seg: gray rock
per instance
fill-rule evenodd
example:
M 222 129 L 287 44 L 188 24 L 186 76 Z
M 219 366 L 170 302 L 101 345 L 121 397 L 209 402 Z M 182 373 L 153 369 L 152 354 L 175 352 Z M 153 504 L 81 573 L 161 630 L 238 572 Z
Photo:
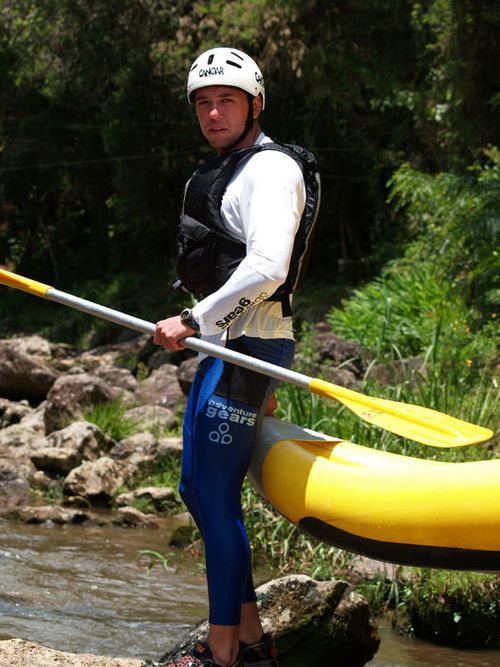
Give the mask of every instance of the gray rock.
M 78 466 L 84 461 L 95 461 L 103 454 L 109 452 L 116 443 L 106 435 L 94 424 L 83 421 L 77 421 L 63 429 L 51 433 L 47 438 L 48 446 L 34 452 L 30 457 L 37 469 L 52 473 L 66 475 L 74 468 Z
M 0 430 L 0 455 L 17 457 L 28 456 L 34 451 L 43 447 L 47 446 L 47 441 L 45 437 L 38 432 L 20 423 L 9 426 Z
M 317 366 L 322 369 L 323 366 L 329 367 L 333 369 L 342 369 L 348 371 L 354 375 L 356 379 L 360 379 L 367 367 L 368 362 L 370 358 L 370 353 L 357 343 L 353 341 L 347 341 L 342 339 L 332 332 L 329 326 L 320 324 L 316 326 L 316 332 L 314 338 L 314 348 Z
M 27 414 L 21 419 L 19 423 L 24 427 L 34 431 L 38 432 L 43 435 L 45 434 L 45 426 L 44 413 L 46 405 L 46 401 L 43 401 L 33 410 Z
M 157 404 L 158 405 L 144 405 L 129 409 L 125 412 L 124 417 L 131 420 L 144 429 L 154 429 L 163 430 L 173 428 L 177 425 L 177 416 L 174 410 Z
M 32 335 L 23 336 L 6 339 L 0 341 L 0 346 L 4 345 L 8 346 L 15 351 L 28 356 L 33 356 L 50 361 L 53 357 L 53 352 L 51 344 L 44 338 L 37 334 Z
M 144 487 L 118 495 L 115 500 L 118 507 L 128 506 L 137 500 L 142 500 L 154 507 L 157 512 L 165 512 L 177 509 L 180 505 L 174 490 L 170 487 Z
M 39 471 L 61 475 L 67 475 L 70 471 L 78 466 L 82 463 L 82 458 L 76 450 L 62 447 L 47 447 L 36 451 L 30 457 L 33 463 Z
M 95 460 L 104 453 L 108 453 L 115 445 L 115 441 L 100 430 L 98 426 L 92 423 L 84 421 L 76 421 L 63 429 L 51 433 L 47 438 L 50 445 L 54 447 L 65 448 L 77 451 L 83 460 Z
M 153 434 L 147 431 L 132 435 L 115 444 L 109 453 L 110 457 L 120 461 L 125 461 L 133 465 L 139 465 L 147 461 L 152 461 L 154 458 L 154 453 L 158 444 L 157 440 Z
M 322 665 L 340 665 L 352 667 L 361 667 L 372 659 L 378 649 L 380 641 L 375 624 L 370 618 L 368 604 L 362 596 L 352 592 L 346 582 L 338 581 L 317 582 L 304 575 L 291 575 L 267 583 L 257 589 L 258 604 L 265 631 L 273 635 L 277 648 L 281 667 L 314 667 Z M 208 623 L 204 622 L 188 634 L 183 641 L 162 659 L 193 643 L 206 638 Z
M 125 527 L 142 528 L 159 528 L 158 518 L 153 514 L 146 514 L 133 507 L 126 506 L 118 509 L 117 511 L 117 515 L 113 522 L 116 525 Z
M 28 507 L 17 510 L 13 510 L 10 514 L 9 518 L 17 519 L 29 524 L 53 523 L 58 524 L 78 524 L 89 520 L 90 516 L 88 513 L 80 510 L 69 509 L 58 506 L 47 505 L 49 506 Z
M 46 438 L 39 433 L 21 424 L 15 424 L 0 430 L 0 504 L 17 505 L 29 499 L 30 487 L 30 479 L 37 470 L 29 457 L 36 452 L 48 445 Z
M 30 498 L 31 491 L 28 479 L 36 472 L 34 465 L 28 460 L 22 460 L 7 458 L 0 456 L 0 506 L 15 507 L 26 503 Z
M 198 365 L 198 361 L 197 357 L 193 357 L 186 360 L 181 363 L 178 368 L 177 373 L 177 378 L 180 386 L 184 395 L 188 396 Z
M 164 349 L 158 349 L 150 356 L 147 363 L 150 369 L 156 369 L 168 363 L 172 363 L 172 352 Z
M 128 471 L 112 459 L 108 457 L 102 457 L 95 461 L 83 463 L 69 473 L 64 482 L 64 494 L 70 496 L 80 496 L 87 499 L 95 504 L 109 504 L 119 487 L 123 485 L 128 475 Z
M 184 396 L 179 385 L 177 378 L 177 367 L 172 364 L 167 363 L 154 370 L 148 378 L 141 383 L 135 394 L 137 401 L 142 404 L 152 404 L 175 409 L 178 404 L 184 400 Z
M 0 640 L 0 667 L 140 667 L 142 660 L 130 658 L 116 658 L 86 654 L 65 653 L 30 642 L 20 639 Z
M 356 389 L 359 385 L 359 383 L 356 374 L 344 368 L 335 368 L 328 365 L 323 365 L 320 370 L 321 378 L 327 381 L 344 387 Z
M 159 438 L 154 454 L 154 459 L 157 463 L 171 459 L 181 459 L 183 447 L 181 437 L 171 436 L 169 437 L 163 437 Z
M 0 396 L 13 400 L 27 399 L 36 402 L 44 400 L 58 376 L 58 372 L 44 360 L 34 356 L 30 356 L 16 350 L 5 340 L 0 345 Z
M 137 357 L 149 337 L 145 335 L 134 336 L 128 340 L 99 346 L 92 349 L 81 354 L 78 358 L 79 363 L 88 371 L 96 369 L 100 366 L 110 365 L 118 367 L 124 367 L 131 368 L 135 367 Z
M 0 429 L 21 422 L 22 419 L 35 411 L 30 407 L 27 401 L 15 402 L 0 397 Z
M 44 414 L 45 424 L 47 433 L 62 429 L 76 420 L 81 420 L 83 416 L 82 410 L 86 407 L 115 399 L 119 396 L 119 391 L 111 387 L 103 380 L 94 375 L 84 373 L 76 375 L 64 375 L 55 382 L 47 397 L 47 403 Z
M 136 391 L 139 385 L 137 380 L 130 370 L 110 365 L 96 367 L 94 374 L 107 382 L 111 386 L 117 389 L 132 393 Z

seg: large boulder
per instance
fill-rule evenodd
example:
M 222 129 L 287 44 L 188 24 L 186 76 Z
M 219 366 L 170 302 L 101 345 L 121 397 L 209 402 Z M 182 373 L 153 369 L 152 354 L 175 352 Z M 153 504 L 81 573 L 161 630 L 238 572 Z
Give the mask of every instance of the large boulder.
M 102 457 L 95 461 L 84 462 L 79 466 L 73 469 L 67 476 L 64 482 L 64 494 L 68 496 L 76 496 L 88 499 L 91 503 L 100 505 L 105 504 L 109 504 L 116 492 L 125 482 L 129 473 L 125 468 L 109 457 Z
M 53 352 L 52 347 L 48 340 L 37 334 L 15 337 L 0 341 L 0 346 L 6 345 L 17 352 L 32 357 L 37 357 L 47 361 L 51 361 L 53 357 Z
M 76 450 L 62 447 L 45 447 L 33 453 L 30 457 L 37 470 L 56 475 L 67 475 L 73 469 L 82 463 L 82 458 Z
M 375 623 L 371 620 L 367 601 L 360 595 L 352 591 L 347 583 L 342 581 L 318 582 L 304 575 L 290 575 L 265 584 L 257 589 L 259 611 L 263 622 L 264 630 L 271 633 L 275 639 L 281 667 L 319 667 L 325 665 L 340 665 L 352 667 L 361 667 L 372 659 L 379 647 L 380 640 Z M 161 658 L 163 660 L 197 641 L 206 639 L 209 625 L 206 621 L 189 633 L 178 646 Z
M 78 450 L 84 459 L 95 460 L 102 452 L 108 452 L 115 444 L 114 440 L 100 430 L 97 425 L 86 421 L 76 421 L 63 429 L 51 433 L 47 439 L 51 446 L 58 447 L 68 447 Z
M 62 429 L 75 421 L 82 420 L 84 408 L 100 403 L 117 399 L 120 391 L 112 387 L 102 379 L 89 373 L 80 373 L 75 375 L 69 374 L 60 377 L 53 385 L 47 397 L 47 402 L 44 413 L 45 426 L 47 434 Z
M 39 431 L 32 429 L 21 423 L 10 426 L 0 430 L 0 456 L 19 458 L 28 457 L 34 451 L 47 446 L 47 440 Z
M 172 364 L 167 363 L 154 370 L 148 378 L 142 382 L 135 393 L 135 397 L 138 402 L 142 404 L 153 404 L 172 409 L 184 400 L 184 395 L 179 385 L 177 377 L 177 367 Z
M 84 421 L 77 421 L 58 431 L 53 432 L 46 438 L 47 446 L 39 449 L 31 454 L 30 458 L 38 470 L 65 476 L 73 469 L 85 461 L 96 461 L 100 456 L 109 452 L 116 444 L 112 439 L 101 431 L 97 425 Z
M 116 444 L 112 439 L 101 431 L 97 425 L 84 421 L 76 421 L 63 429 L 51 433 L 47 438 L 47 447 L 40 449 L 31 455 L 31 459 L 37 468 L 46 472 L 66 475 L 74 468 L 78 466 L 83 462 L 96 460 L 102 455 L 109 452 Z
M 17 350 L 7 341 L 0 341 L 0 396 L 13 400 L 19 400 L 26 399 L 32 402 L 37 403 L 44 400 L 58 376 L 57 371 L 42 358 L 26 354 Z

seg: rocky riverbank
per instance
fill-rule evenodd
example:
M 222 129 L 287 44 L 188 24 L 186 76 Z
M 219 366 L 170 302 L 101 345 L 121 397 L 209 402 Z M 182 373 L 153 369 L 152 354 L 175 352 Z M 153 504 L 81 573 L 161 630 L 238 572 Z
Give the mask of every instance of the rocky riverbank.
M 175 428 L 194 373 L 195 359 L 188 353 L 173 355 L 154 347 L 148 337 L 138 337 L 87 351 L 80 351 L 33 336 L 0 340 L 0 513 L 15 530 L 15 522 L 64 524 L 69 523 L 90 524 L 104 521 L 127 527 L 160 527 L 162 513 L 181 513 L 183 509 L 173 488 L 136 487 L 134 480 L 141 470 L 162 466 L 168 459 L 181 457 L 180 438 L 164 436 L 164 432 Z M 335 581 L 318 583 L 305 576 L 294 575 L 268 583 L 258 591 L 266 628 L 275 635 L 284 667 L 302 666 L 306 655 L 309 665 L 322 664 L 325 659 L 354 667 L 365 664 L 377 651 L 379 639 L 366 601 L 345 582 Z M 100 665 L 112 667 L 137 665 L 137 661 L 60 653 L 16 639 L 0 641 L 0 667 L 43 665 Z M 123 418 L 136 424 L 138 433 L 116 440 L 85 419 L 85 411 L 110 401 L 119 401 L 123 407 Z M 152 511 L 142 512 L 133 505 L 145 500 Z M 196 636 L 202 635 L 206 628 L 202 626 L 195 631 Z

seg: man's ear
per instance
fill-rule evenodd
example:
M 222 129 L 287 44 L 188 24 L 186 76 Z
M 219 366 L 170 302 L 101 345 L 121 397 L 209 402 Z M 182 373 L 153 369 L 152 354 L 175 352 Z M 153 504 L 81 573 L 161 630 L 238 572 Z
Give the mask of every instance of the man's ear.
M 253 96 L 252 104 L 253 118 L 254 120 L 258 118 L 262 110 L 262 98 L 258 95 L 254 97 Z

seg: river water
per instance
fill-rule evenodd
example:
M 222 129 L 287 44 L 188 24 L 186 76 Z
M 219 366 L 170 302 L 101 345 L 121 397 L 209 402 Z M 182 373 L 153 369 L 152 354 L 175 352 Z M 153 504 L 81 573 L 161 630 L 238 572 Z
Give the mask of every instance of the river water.
M 175 520 L 166 520 L 161 530 L 135 530 L 112 527 L 27 525 L 13 522 L 0 522 L 0 639 L 22 638 L 64 651 L 135 657 L 156 657 L 179 641 L 191 626 L 206 616 L 205 587 L 203 571 L 198 561 L 189 553 L 167 547 L 167 536 L 175 524 Z M 399 636 L 392 632 L 388 623 L 384 619 L 380 622 L 381 648 L 369 667 L 499 667 L 500 651 L 458 651 Z M 166 553 L 172 569 L 167 572 L 158 564 L 148 573 L 145 560 L 137 553 L 144 549 Z

